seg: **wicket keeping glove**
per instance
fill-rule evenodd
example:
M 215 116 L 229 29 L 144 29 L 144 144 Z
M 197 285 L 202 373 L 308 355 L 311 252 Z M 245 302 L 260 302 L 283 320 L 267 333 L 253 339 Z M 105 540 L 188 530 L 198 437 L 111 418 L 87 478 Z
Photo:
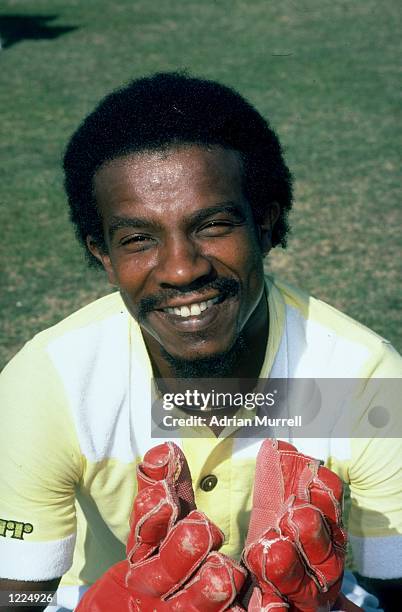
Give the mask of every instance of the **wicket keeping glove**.
M 301 453 L 288 443 L 269 439 L 263 442 L 257 458 L 253 503 L 247 540 L 243 555 L 244 563 L 253 575 L 256 583 L 248 608 L 250 612 L 264 612 L 270 610 L 277 612 L 323 612 L 331 609 L 335 604 L 340 590 L 343 574 L 346 549 L 346 534 L 342 527 L 342 482 L 333 472 L 321 466 L 319 461 Z
M 242 611 L 241 607 L 235 605 L 231 607 L 247 576 L 247 571 L 236 562 L 217 551 L 223 543 L 223 533 L 203 513 L 196 510 L 189 468 L 183 453 L 175 444 L 169 442 L 150 449 L 137 469 L 138 492 L 130 519 L 130 533 L 126 547 L 127 559 L 113 566 L 88 590 L 75 612 L 220 612 L 225 610 Z

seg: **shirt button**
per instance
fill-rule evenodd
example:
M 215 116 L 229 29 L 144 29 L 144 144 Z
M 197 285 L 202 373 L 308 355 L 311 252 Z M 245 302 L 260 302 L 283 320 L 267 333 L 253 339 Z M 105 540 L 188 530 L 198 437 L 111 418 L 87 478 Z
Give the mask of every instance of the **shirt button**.
M 200 487 L 203 491 L 208 492 L 213 490 L 217 484 L 218 480 L 216 476 L 214 475 L 208 475 L 202 479 L 200 483 Z

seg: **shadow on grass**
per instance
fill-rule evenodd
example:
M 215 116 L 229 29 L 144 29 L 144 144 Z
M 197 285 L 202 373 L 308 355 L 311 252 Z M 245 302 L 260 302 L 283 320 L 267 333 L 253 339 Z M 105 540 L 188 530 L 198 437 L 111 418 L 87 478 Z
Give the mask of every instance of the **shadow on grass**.
M 0 47 L 4 49 L 12 46 L 24 40 L 51 40 L 77 29 L 77 26 L 55 26 L 49 23 L 58 18 L 58 15 L 0 15 Z

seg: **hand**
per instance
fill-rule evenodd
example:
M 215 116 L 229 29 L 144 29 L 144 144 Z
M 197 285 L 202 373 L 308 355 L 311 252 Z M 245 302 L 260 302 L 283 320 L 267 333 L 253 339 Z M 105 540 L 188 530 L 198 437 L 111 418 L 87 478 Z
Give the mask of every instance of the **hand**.
M 323 612 L 331 609 L 338 597 L 342 581 L 346 548 L 346 535 L 341 522 L 342 483 L 336 475 L 325 467 L 320 467 L 319 461 L 300 453 L 290 444 L 270 439 L 263 442 L 257 458 L 253 505 L 246 545 L 243 555 L 244 563 L 254 576 L 257 583 L 247 609 L 252 612 L 273 610 L 277 612 Z
M 75 612 L 109 612 L 115 610 L 121 612 L 219 612 L 224 610 L 241 611 L 241 606 L 230 607 L 244 583 L 247 573 L 239 564 L 217 551 L 223 543 L 224 535 L 203 513 L 196 510 L 189 468 L 182 452 L 174 443 L 165 443 L 150 450 L 137 469 L 138 492 L 130 519 L 130 532 L 126 549 L 128 559 L 117 564 L 105 573 L 85 594 Z

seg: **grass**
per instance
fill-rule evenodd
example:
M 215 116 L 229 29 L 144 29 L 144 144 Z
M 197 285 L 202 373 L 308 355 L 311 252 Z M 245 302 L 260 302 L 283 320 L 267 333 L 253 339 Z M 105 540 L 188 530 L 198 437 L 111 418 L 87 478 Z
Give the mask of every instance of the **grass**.
M 150 2 L 143 0 L 98 1 L 3 0 L 0 12 L 0 32 L 5 46 L 0 52 L 0 103 L 2 110 L 0 145 L 2 319 L 0 363 L 4 364 L 29 337 L 110 289 L 100 273 L 88 270 L 70 229 L 62 187 L 60 161 L 65 143 L 76 125 L 103 95 L 130 78 L 155 70 L 183 68 L 234 86 L 250 99 L 271 121 L 280 134 L 296 183 L 292 236 L 287 250 L 272 253 L 266 266 L 361 321 L 402 348 L 400 273 L 400 189 L 397 174 L 398 163 L 397 114 L 398 103 L 399 9 L 398 1 L 347 0 L 286 0 L 282 3 L 269 3 L 264 0 L 227 0 Z

